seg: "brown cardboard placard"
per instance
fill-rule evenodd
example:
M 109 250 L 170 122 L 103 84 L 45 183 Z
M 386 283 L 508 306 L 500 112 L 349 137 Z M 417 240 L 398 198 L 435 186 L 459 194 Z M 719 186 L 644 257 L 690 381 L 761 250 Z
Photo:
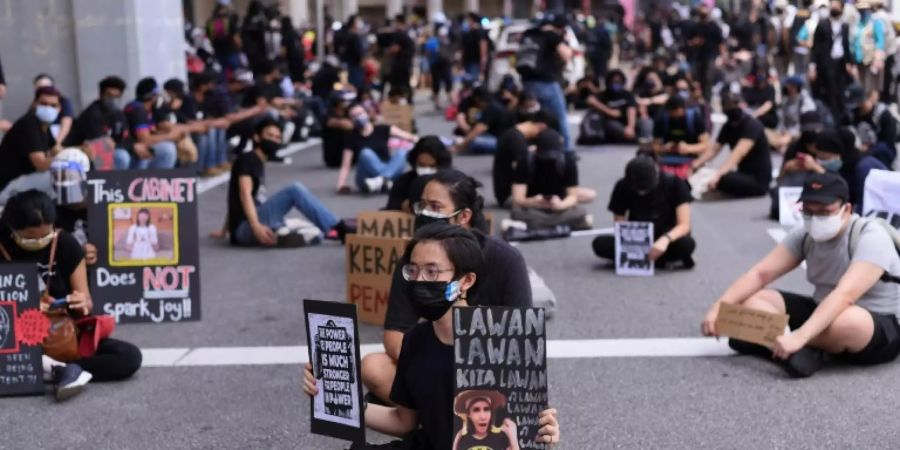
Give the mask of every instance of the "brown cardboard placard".
M 777 337 L 783 334 L 788 321 L 789 316 L 784 314 L 775 314 L 756 310 L 737 305 L 720 303 L 716 326 L 719 335 L 733 338 L 762 345 L 769 348 L 773 347 Z
M 348 234 L 346 240 L 345 248 L 346 254 L 347 301 L 358 306 L 359 319 L 363 322 L 376 325 L 382 325 L 385 319 L 393 273 L 406 248 L 407 240 L 400 238 L 385 238 Z
M 379 105 L 383 121 L 389 125 L 395 126 L 407 132 L 412 133 L 413 131 L 413 121 L 414 113 L 412 105 L 404 104 L 396 104 L 385 101 Z
M 372 211 L 360 213 L 357 218 L 357 234 L 361 236 L 367 236 L 387 238 L 407 238 L 411 237 L 414 231 L 414 215 L 398 211 Z

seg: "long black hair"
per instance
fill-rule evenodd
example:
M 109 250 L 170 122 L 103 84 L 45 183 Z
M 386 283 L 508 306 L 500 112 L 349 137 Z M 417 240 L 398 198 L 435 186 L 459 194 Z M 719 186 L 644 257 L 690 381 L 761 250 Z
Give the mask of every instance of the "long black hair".
M 18 193 L 8 199 L 0 219 L 0 223 L 10 231 L 22 230 L 26 228 L 54 224 L 56 220 L 56 207 L 53 201 L 46 193 L 34 189 Z
M 420 138 L 412 149 L 407 153 L 407 161 L 409 165 L 415 167 L 418 157 L 422 154 L 427 154 L 433 157 L 436 161 L 437 168 L 442 169 L 451 167 L 452 163 L 452 156 L 440 138 L 434 135 L 431 135 Z
M 138 226 L 145 226 L 149 227 L 152 223 L 152 216 L 148 208 L 140 208 L 137 213 L 135 220 L 135 224 Z M 140 224 L 140 215 L 142 214 L 146 214 L 147 216 L 147 220 L 145 225 Z
M 483 232 L 487 232 L 487 223 L 485 219 L 483 211 L 484 205 L 484 198 L 478 191 L 482 184 L 470 176 L 456 169 L 444 169 L 437 172 L 432 179 L 447 188 L 455 209 L 460 210 L 468 208 L 472 211 L 472 218 L 470 222 L 471 228 L 477 229 Z
M 461 226 L 443 222 L 436 222 L 418 228 L 407 246 L 404 254 L 403 261 L 409 262 L 414 248 L 418 243 L 426 241 L 434 241 L 439 243 L 446 253 L 448 259 L 454 267 L 454 274 L 456 279 L 467 273 L 475 273 L 477 282 L 468 290 L 468 298 L 477 292 L 478 281 L 483 270 L 484 260 L 483 252 L 478 240 L 470 231 Z

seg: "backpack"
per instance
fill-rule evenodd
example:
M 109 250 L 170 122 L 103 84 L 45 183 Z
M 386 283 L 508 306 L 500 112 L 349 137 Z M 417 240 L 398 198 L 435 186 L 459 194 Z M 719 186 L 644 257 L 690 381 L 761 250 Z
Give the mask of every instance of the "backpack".
M 860 217 L 852 221 L 850 227 L 850 233 L 848 243 L 848 254 L 851 259 L 857 248 L 863 230 L 870 224 L 874 224 L 884 229 L 888 234 L 893 242 L 895 251 L 900 255 L 900 230 L 896 229 L 885 220 L 879 217 Z M 804 235 L 802 246 L 804 258 L 808 255 L 814 244 L 808 234 Z M 880 279 L 883 282 L 900 283 L 900 274 L 891 274 L 885 271 Z
M 521 77 L 529 77 L 537 75 L 542 72 L 540 68 L 541 62 L 544 52 L 544 41 L 542 33 L 539 29 L 532 29 L 525 32 L 520 43 L 515 56 L 516 64 L 515 68 Z
M 210 40 L 214 42 L 228 40 L 233 33 L 231 29 L 231 22 L 228 16 L 221 15 L 211 18 L 207 23 L 207 35 Z
M 577 145 L 596 145 L 605 142 L 604 116 L 598 111 L 591 110 L 584 115 L 579 127 L 579 135 L 577 141 Z

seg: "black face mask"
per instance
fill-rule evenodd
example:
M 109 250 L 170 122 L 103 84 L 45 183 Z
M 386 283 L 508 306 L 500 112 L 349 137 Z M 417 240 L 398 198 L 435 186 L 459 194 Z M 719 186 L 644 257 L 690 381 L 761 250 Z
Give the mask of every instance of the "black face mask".
M 273 159 L 277 158 L 277 152 L 283 148 L 283 145 L 279 142 L 274 141 L 266 139 L 260 141 L 259 145 L 261 149 L 268 159 Z
M 842 16 L 842 11 L 838 10 L 831 10 L 830 12 L 830 16 L 833 18 L 838 18 Z
M 414 281 L 409 283 L 409 293 L 418 316 L 432 322 L 437 320 L 444 316 L 459 296 L 459 283 L 456 281 L 451 282 L 443 281 Z
M 743 115 L 743 111 L 739 108 L 733 108 L 725 111 L 725 113 L 729 122 L 738 122 L 742 119 Z
M 440 222 L 449 223 L 449 218 L 441 218 L 429 216 L 422 214 L 417 214 L 414 219 L 414 229 L 417 230 L 427 225 L 434 223 Z

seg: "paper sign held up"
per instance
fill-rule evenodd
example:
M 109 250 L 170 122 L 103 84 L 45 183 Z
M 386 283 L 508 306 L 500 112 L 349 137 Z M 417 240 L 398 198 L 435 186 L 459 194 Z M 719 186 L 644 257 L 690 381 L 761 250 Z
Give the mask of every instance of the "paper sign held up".
M 371 236 L 383 238 L 407 238 L 411 237 L 414 231 L 414 215 L 396 211 L 374 211 L 372 212 L 363 212 L 358 215 L 358 225 L 357 234 L 361 236 Z
M 789 315 L 771 313 L 750 309 L 742 306 L 720 303 L 716 325 L 719 335 L 754 343 L 772 348 L 777 337 L 783 334 L 788 322 Z

